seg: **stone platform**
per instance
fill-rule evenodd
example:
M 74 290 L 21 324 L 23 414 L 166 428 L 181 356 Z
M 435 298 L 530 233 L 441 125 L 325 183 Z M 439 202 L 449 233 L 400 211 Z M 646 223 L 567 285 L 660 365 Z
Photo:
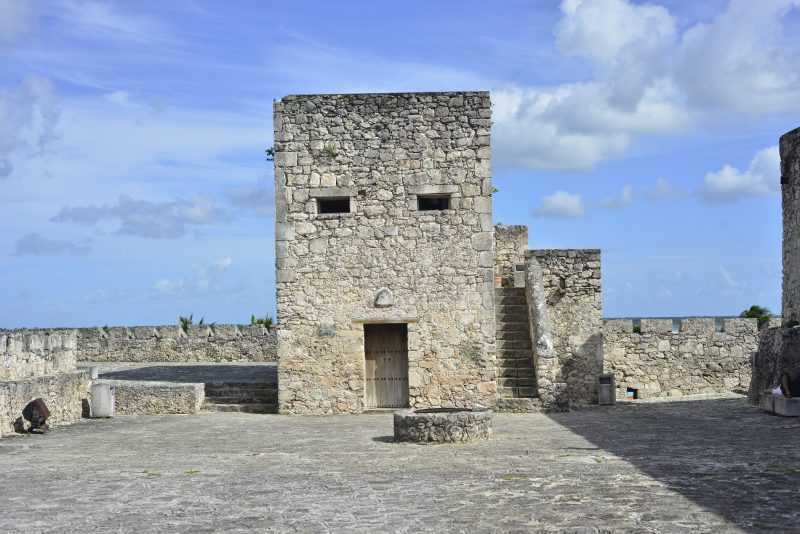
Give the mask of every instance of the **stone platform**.
M 318 417 L 208 413 L 192 416 L 125 417 L 108 420 L 89 420 L 39 436 L 18 436 L 0 441 L 0 471 L 9 483 L 0 485 L 0 532 L 389 532 L 555 532 L 784 532 L 800 520 L 796 486 L 800 470 L 800 449 L 794 445 L 800 428 L 798 420 L 770 417 L 741 399 L 649 404 L 628 404 L 555 414 L 495 414 L 493 439 L 450 447 L 427 447 L 393 442 L 391 414 Z

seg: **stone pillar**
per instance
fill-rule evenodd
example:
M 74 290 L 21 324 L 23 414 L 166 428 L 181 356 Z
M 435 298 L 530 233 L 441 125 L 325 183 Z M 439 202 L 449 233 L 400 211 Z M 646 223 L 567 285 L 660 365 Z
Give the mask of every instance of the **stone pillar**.
M 499 278 L 502 286 L 514 286 L 514 274 L 516 266 L 525 264 L 525 254 L 528 244 L 528 228 L 524 225 L 508 225 L 498 224 L 494 226 L 495 236 L 495 276 Z
M 782 311 L 784 326 L 800 320 L 800 127 L 783 135 L 780 140 L 781 174 L 783 225 L 783 278 Z

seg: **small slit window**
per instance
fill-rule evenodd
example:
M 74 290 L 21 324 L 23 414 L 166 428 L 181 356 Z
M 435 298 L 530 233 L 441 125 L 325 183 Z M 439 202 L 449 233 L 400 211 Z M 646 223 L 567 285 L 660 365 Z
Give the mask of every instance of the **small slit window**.
M 418 210 L 422 211 L 445 210 L 450 209 L 450 195 L 418 195 L 417 200 L 418 206 Z
M 322 197 L 317 199 L 318 214 L 331 214 L 350 213 L 350 197 Z

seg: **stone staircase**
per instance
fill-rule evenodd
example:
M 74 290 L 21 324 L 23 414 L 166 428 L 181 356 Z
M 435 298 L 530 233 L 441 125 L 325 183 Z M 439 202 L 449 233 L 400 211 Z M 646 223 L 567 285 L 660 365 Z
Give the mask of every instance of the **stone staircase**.
M 504 411 L 533 411 L 537 406 L 535 374 L 529 326 L 529 316 L 525 288 L 504 287 L 495 289 L 497 363 L 498 409 Z
M 205 383 L 205 400 L 202 408 L 207 411 L 226 412 L 261 413 L 277 413 L 277 388 L 275 384 L 267 383 L 239 382 L 226 382 L 222 383 Z

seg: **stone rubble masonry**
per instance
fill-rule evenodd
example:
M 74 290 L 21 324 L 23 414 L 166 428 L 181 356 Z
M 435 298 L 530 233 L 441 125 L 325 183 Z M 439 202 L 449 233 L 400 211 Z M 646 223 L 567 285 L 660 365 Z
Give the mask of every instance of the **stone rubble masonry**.
M 115 415 L 150 415 L 173 414 L 195 414 L 200 412 L 204 399 L 205 383 L 178 383 L 170 382 L 111 380 L 103 379 L 95 382 L 111 384 L 115 389 Z
M 525 254 L 527 250 L 528 242 L 528 227 L 524 225 L 508 225 L 498 224 L 494 226 L 495 232 L 495 276 L 500 277 L 503 286 L 513 286 L 514 274 L 518 267 L 526 265 Z
M 800 127 L 781 136 L 779 143 L 781 162 L 782 205 L 783 217 L 783 280 L 782 313 L 785 323 L 789 324 L 800 321 Z
M 741 318 L 723 319 L 721 331 L 717 331 L 715 318 L 688 318 L 680 320 L 679 331 L 673 332 L 673 319 L 641 319 L 640 332 L 634 332 L 632 319 L 604 320 L 604 362 L 605 372 L 614 374 L 616 383 L 616 397 L 624 400 L 628 387 L 638 390 L 638 398 L 644 399 L 737 391 L 747 391 L 750 383 L 751 363 L 758 346 L 759 336 L 756 319 Z
M 783 328 L 779 327 L 762 329 L 757 351 L 753 359 L 752 378 L 750 384 L 748 396 L 751 403 L 758 404 L 761 396 L 765 390 L 773 388 L 778 385 L 780 374 L 784 372 L 795 372 L 800 371 L 800 327 Z
M 14 422 L 21 417 L 23 408 L 32 400 L 42 397 L 50 412 L 49 425 L 54 426 L 73 424 L 80 420 L 82 413 L 82 401 L 88 397 L 89 376 L 87 371 L 79 370 L 40 376 L 30 377 L 12 381 L 0 381 L 0 437 L 14 433 Z
M 494 243 L 490 157 L 491 106 L 488 92 L 292 95 L 274 103 L 274 121 L 279 389 L 280 413 L 305 414 L 354 413 L 364 409 L 364 323 L 408 323 L 409 399 L 410 407 L 495 405 Z M 318 198 L 349 197 L 350 213 L 318 214 Z M 418 211 L 418 195 L 449 195 L 449 210 Z M 391 300 L 383 293 L 378 307 L 375 299 L 384 287 L 391 292 Z
M 71 371 L 75 369 L 77 342 L 76 331 L 61 329 L 45 330 L 36 329 L 32 330 L 22 329 L 20 330 L 0 330 L 0 380 L 16 380 Z
M 603 362 L 602 318 L 602 297 L 600 251 L 596 249 L 574 250 L 530 250 L 526 254 L 527 283 L 526 292 L 530 317 L 538 395 L 545 410 L 561 410 L 593 403 L 597 400 L 597 379 L 602 370 Z
M 242 361 L 263 362 L 274 362 L 277 356 L 277 342 L 275 333 L 262 326 L 217 324 L 204 326 L 191 326 L 186 333 L 178 325 L 164 326 L 151 326 L 88 328 L 78 329 L 77 346 L 77 360 L 92 362 L 238 362 Z

